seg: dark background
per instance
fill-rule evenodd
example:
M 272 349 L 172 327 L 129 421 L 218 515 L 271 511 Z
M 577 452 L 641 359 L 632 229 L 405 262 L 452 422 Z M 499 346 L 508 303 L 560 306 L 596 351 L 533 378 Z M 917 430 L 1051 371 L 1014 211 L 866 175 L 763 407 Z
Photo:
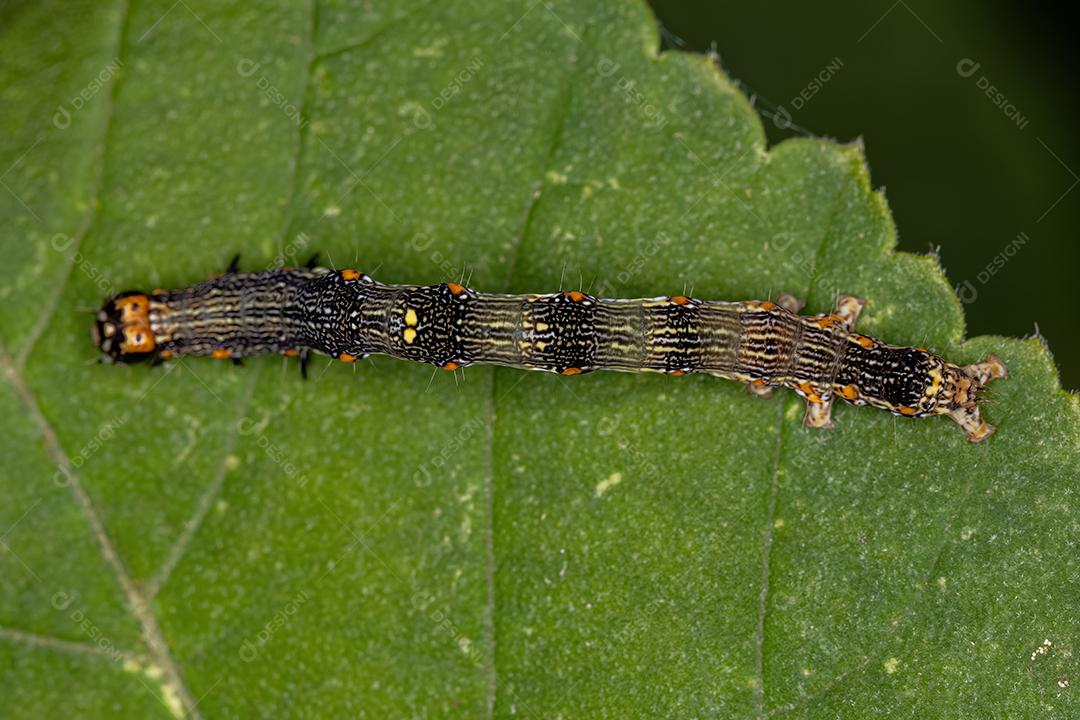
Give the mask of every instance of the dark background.
M 1076 331 L 1080 308 L 1080 252 L 1075 241 L 1080 218 L 1080 144 L 1077 140 L 1077 28 L 1050 3 L 991 0 L 978 3 L 939 3 L 928 0 L 837 0 L 828 3 L 778 2 L 749 4 L 698 0 L 650 0 L 664 33 L 664 47 L 717 53 L 724 69 L 766 115 L 785 107 L 797 129 L 784 129 L 765 117 L 770 142 L 805 133 L 846 141 L 863 138 L 875 186 L 884 186 L 899 232 L 899 249 L 923 254 L 937 248 L 948 277 L 965 305 L 969 335 L 991 334 L 1027 336 L 1039 331 L 1052 349 L 1066 388 L 1080 389 L 1080 340 Z M 808 101 L 795 99 L 819 76 L 826 80 Z M 1007 100 L 999 106 L 986 93 L 989 84 Z

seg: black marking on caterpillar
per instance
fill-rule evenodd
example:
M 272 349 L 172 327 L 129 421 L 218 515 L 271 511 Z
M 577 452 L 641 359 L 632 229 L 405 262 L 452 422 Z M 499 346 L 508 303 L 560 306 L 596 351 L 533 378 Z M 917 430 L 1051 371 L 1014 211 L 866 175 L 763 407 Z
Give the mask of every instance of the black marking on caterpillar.
M 426 286 L 384 285 L 357 271 L 309 267 L 238 273 L 233 263 L 226 274 L 180 291 L 124 292 L 104 303 L 93 328 L 94 343 L 109 357 L 121 361 L 194 355 L 233 359 L 264 353 L 299 355 L 304 369 L 309 349 L 349 362 L 377 353 L 435 365 L 450 371 L 479 362 L 572 375 L 599 369 L 679 375 L 700 372 L 747 383 L 755 394 L 768 395 L 773 385 L 791 388 L 807 400 L 806 426 L 832 428 L 830 413 L 835 398 L 911 417 L 947 415 L 962 426 L 971 442 L 983 441 L 995 431 L 980 415 L 978 392 L 991 380 L 1007 376 L 1004 364 L 994 356 L 971 366 L 956 366 L 922 348 L 892 346 L 854 331 L 863 300 L 841 295 L 832 314 L 798 316 L 799 302 L 783 294 L 776 303 L 704 301 L 683 296 L 625 300 L 597 298 L 577 291 L 532 295 L 482 294 L 455 283 Z

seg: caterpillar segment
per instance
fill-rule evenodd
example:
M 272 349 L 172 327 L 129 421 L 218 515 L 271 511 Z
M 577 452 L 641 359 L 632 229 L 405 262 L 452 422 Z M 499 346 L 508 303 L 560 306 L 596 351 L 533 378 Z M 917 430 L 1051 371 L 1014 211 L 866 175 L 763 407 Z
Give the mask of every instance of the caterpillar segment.
M 744 382 L 752 393 L 768 397 L 774 387 L 790 388 L 806 400 L 805 426 L 832 428 L 831 410 L 836 398 L 908 417 L 948 416 L 958 423 L 973 443 L 987 439 L 995 430 L 980 416 L 979 393 L 989 381 L 1007 376 L 1004 364 L 994 356 L 974 365 L 957 366 L 922 348 L 894 346 L 855 332 L 863 300 L 840 295 L 831 314 L 800 316 L 801 303 L 784 293 L 774 301 L 707 301 L 679 295 L 637 299 L 602 299 L 577 291 L 522 295 L 483 294 L 456 283 L 422 286 L 383 284 L 354 269 L 284 268 L 252 273 L 237 272 L 234 263 L 226 274 L 181 290 L 128 291 L 109 299 L 99 311 L 92 332 L 95 344 L 111 359 L 128 362 L 148 358 L 161 361 L 187 354 L 239 361 L 246 356 L 273 352 L 305 359 L 311 350 L 349 362 L 377 353 L 456 370 L 479 362 L 576 376 L 600 369 L 680 375 L 703 373 Z

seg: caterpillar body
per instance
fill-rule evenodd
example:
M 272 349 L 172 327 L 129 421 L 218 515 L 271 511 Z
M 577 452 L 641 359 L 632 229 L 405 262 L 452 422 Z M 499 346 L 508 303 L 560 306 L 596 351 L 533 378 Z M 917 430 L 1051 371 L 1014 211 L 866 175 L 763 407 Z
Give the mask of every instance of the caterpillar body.
M 598 369 L 683 375 L 695 372 L 741 381 L 755 394 L 768 395 L 774 385 L 790 388 L 807 400 L 806 426 L 830 428 L 834 398 L 911 417 L 947 415 L 961 425 L 971 442 L 986 440 L 995 430 L 981 416 L 978 393 L 988 381 L 1007 376 L 1004 364 L 993 356 L 980 363 L 959 367 L 923 348 L 892 346 L 854 331 L 863 300 L 840 295 L 832 314 L 799 316 L 800 303 L 783 293 L 776 301 L 706 301 L 683 296 L 624 299 L 597 298 L 578 291 L 522 295 L 484 294 L 455 283 L 421 286 L 383 284 L 354 269 L 336 270 L 312 267 L 279 269 L 250 273 L 234 272 L 235 262 L 227 274 L 179 291 L 124 292 L 105 302 L 91 331 L 97 346 L 111 358 L 122 361 L 195 355 L 234 359 L 265 353 L 306 356 L 312 350 L 350 363 L 375 352 L 453 370 L 480 362 L 577 376 Z

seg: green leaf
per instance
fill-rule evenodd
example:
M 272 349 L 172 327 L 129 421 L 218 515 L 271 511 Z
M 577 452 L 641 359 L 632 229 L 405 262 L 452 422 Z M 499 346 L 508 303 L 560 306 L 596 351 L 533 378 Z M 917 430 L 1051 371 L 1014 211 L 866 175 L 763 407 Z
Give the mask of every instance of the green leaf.
M 861 145 L 802 139 L 768 149 L 754 109 L 708 57 L 657 51 L 657 30 L 644 4 L 636 1 L 297 3 L 14 3 L 0 11 L 2 298 L 3 471 L 0 475 L 0 694 L 10 716 L 715 717 L 1076 717 L 1080 503 L 1074 487 L 1080 448 L 1077 398 L 1060 391 L 1052 361 L 1038 339 L 963 338 L 963 314 L 934 258 L 899 254 L 884 197 L 872 189 Z M 596 373 L 580 379 L 471 367 L 462 381 L 386 357 L 355 367 L 315 362 L 309 382 L 277 358 L 250 359 L 244 368 L 193 358 L 157 368 L 97 366 L 84 310 L 118 289 L 184 286 L 223 269 L 236 251 L 244 268 L 302 262 L 315 250 L 339 266 L 356 266 L 386 281 L 426 283 L 467 278 L 480 291 L 539 291 L 578 286 L 618 297 L 692 292 L 703 299 L 767 298 L 782 290 L 808 299 L 807 313 L 826 311 L 839 290 L 868 299 L 859 328 L 891 342 L 923 345 L 961 364 L 998 354 L 1011 370 L 986 411 L 999 434 L 974 447 L 950 420 L 905 420 L 866 408 L 837 407 L 831 433 L 802 428 L 800 401 L 785 391 L 766 402 L 717 379 Z

